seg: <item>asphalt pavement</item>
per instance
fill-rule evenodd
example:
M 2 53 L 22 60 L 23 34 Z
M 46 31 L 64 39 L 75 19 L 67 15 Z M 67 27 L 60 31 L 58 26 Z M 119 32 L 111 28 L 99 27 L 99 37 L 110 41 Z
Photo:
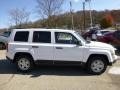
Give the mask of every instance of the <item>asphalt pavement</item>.
M 0 53 L 0 90 L 120 90 L 120 61 L 116 62 L 113 66 L 109 67 L 105 73 L 101 75 L 91 75 L 86 72 L 85 69 L 84 69 L 80 67 L 67 67 L 45 66 L 37 66 L 35 69 L 28 73 L 22 73 L 17 70 L 15 64 L 13 64 L 5 58 L 5 50 L 1 50 Z

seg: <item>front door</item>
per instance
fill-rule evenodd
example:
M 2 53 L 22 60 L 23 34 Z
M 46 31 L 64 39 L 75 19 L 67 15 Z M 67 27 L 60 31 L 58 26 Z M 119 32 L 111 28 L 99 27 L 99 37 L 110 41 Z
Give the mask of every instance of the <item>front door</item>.
M 77 44 L 75 43 L 79 40 L 77 38 L 70 33 L 64 32 L 55 32 L 55 38 L 54 53 L 54 60 L 61 61 L 82 61 L 82 57 L 83 55 L 82 50 L 82 46 L 75 45 Z

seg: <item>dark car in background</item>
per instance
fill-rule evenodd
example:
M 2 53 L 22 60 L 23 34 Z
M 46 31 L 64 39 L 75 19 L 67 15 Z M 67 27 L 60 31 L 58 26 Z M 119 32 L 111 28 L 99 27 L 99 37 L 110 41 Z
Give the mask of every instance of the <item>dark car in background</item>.
M 109 32 L 105 34 L 104 35 L 104 36 L 98 38 L 98 41 L 106 43 L 111 44 L 117 48 L 120 48 L 120 31 L 118 30 L 119 31 Z
M 86 39 L 92 40 L 96 40 L 100 37 L 104 36 L 104 34 L 112 31 L 113 30 L 100 30 L 96 29 L 92 29 L 90 30 L 89 30 L 84 33 L 83 32 L 83 37 Z

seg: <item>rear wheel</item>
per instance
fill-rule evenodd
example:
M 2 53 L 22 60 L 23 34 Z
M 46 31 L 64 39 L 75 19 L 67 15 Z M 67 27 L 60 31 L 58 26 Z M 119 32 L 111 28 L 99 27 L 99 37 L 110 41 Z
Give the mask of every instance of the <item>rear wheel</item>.
M 29 57 L 25 56 L 19 56 L 17 59 L 17 66 L 20 71 L 26 72 L 31 70 L 32 68 L 33 70 L 34 64 L 33 60 Z
M 89 73 L 97 75 L 104 73 L 107 67 L 107 62 L 104 57 L 94 57 L 90 58 L 90 59 L 87 64 L 87 68 L 89 72 Z

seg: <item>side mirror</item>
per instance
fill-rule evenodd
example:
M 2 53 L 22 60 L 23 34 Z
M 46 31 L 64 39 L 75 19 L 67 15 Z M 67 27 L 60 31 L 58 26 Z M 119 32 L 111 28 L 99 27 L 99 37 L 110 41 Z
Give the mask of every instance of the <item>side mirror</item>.
M 90 43 L 91 41 L 92 40 L 87 40 L 87 43 Z
M 78 46 L 82 46 L 81 42 L 80 41 L 76 41 L 76 45 Z

